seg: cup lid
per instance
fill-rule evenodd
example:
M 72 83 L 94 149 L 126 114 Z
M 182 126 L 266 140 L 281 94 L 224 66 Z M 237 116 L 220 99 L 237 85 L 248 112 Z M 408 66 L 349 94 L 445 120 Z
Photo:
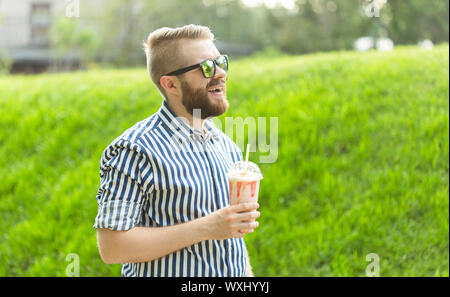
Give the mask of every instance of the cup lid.
M 234 176 L 235 177 L 254 179 L 262 179 L 263 177 L 259 168 L 256 164 L 250 161 L 240 161 L 233 164 L 228 173 L 228 177 Z

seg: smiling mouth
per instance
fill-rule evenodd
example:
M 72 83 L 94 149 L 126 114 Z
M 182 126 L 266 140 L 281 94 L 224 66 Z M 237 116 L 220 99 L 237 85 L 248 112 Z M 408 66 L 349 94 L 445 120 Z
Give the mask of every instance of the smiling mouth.
M 219 96 L 223 95 L 224 93 L 224 87 L 218 87 L 216 88 L 215 88 L 208 90 L 208 92 L 214 95 Z

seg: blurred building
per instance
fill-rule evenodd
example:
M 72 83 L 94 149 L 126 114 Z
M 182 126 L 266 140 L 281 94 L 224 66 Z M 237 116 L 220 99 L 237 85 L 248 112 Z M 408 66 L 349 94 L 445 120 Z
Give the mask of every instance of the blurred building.
M 82 57 L 76 49 L 67 50 L 62 57 L 56 53 L 56 49 L 51 47 L 51 27 L 57 24 L 60 18 L 77 18 L 82 25 L 92 28 L 108 25 L 108 20 L 103 18 L 102 12 L 111 4 L 106 0 L 0 0 L 0 60 L 3 54 L 11 61 L 11 73 L 38 73 L 50 70 L 73 70 L 79 68 L 83 65 L 80 61 Z M 116 61 L 123 55 L 127 55 L 124 60 L 145 65 L 145 56 L 140 46 L 139 38 L 144 38 L 154 28 L 140 13 L 141 19 L 149 28 L 141 26 L 136 20 L 135 14 L 140 11 L 142 4 L 140 0 L 128 2 L 122 9 L 111 14 L 111 18 L 119 18 L 120 29 L 113 30 L 113 37 L 108 37 L 112 40 L 109 52 L 103 52 L 99 60 Z M 215 43 L 220 51 L 236 57 L 248 55 L 255 51 L 254 47 L 248 44 L 220 40 Z
M 34 0 L 0 0 L 0 50 L 5 53 L 12 61 L 12 67 L 11 72 L 40 72 L 46 70 L 51 63 L 50 40 L 50 28 L 55 15 L 65 13 L 65 2 L 58 0 L 48 0 L 44 1 Z
M 0 52 L 6 53 L 6 55 L 12 62 L 12 73 L 22 72 L 29 73 L 41 72 L 47 70 L 52 64 L 54 55 L 52 53 L 50 46 L 50 28 L 57 18 L 64 17 L 79 17 L 80 9 L 80 0 L 0 0 Z M 79 68 L 79 55 L 75 52 L 65 54 L 62 60 L 62 65 L 68 65 L 72 68 Z M 98 5 L 107 0 L 90 0 L 89 5 Z M 87 4 L 84 1 L 82 5 Z

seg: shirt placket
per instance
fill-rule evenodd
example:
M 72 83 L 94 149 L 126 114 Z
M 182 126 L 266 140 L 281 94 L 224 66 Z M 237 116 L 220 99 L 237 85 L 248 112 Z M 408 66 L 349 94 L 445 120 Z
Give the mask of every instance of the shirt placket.
M 195 131 L 191 133 L 191 138 L 195 141 L 196 141 L 200 144 L 202 148 L 202 152 L 205 156 L 208 162 L 210 175 L 214 190 L 214 201 L 215 205 L 214 209 L 220 209 L 221 207 L 218 190 L 218 188 L 216 184 L 216 177 L 217 179 L 216 169 L 214 165 L 214 160 L 212 160 L 210 155 L 208 154 L 207 149 L 207 143 L 210 139 L 210 135 L 208 135 L 204 138 L 199 131 Z
M 221 200 L 218 191 L 218 187 L 216 184 L 217 178 L 219 177 L 217 173 L 217 168 L 209 153 L 209 151 L 207 147 L 209 142 L 212 147 L 214 144 L 213 140 L 215 136 L 209 133 L 205 139 L 201 135 L 197 135 L 200 137 L 203 151 L 209 163 L 215 192 L 215 198 L 216 204 L 219 209 L 224 207 L 224 205 L 221 205 Z M 231 265 L 230 260 L 232 255 L 231 254 L 232 250 L 231 249 L 231 240 L 223 240 L 224 247 L 225 251 L 225 255 L 224 264 L 226 265 L 227 269 L 228 276 L 230 276 L 231 270 Z

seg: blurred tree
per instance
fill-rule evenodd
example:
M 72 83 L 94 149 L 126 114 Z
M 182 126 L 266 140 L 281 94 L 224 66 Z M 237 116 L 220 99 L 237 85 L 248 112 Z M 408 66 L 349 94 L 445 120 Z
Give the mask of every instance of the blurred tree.
M 102 38 L 102 49 L 106 49 L 103 58 L 108 61 L 112 61 L 116 65 L 132 65 L 137 64 L 141 65 L 144 58 L 144 53 L 142 50 L 142 41 L 145 40 L 150 32 L 160 27 L 176 27 L 191 23 L 202 24 L 207 24 L 212 17 L 217 15 L 213 7 L 209 7 L 204 5 L 202 0 L 179 1 L 177 0 L 112 0 L 105 9 L 102 17 L 103 21 L 100 30 Z
M 51 48 L 55 56 L 55 63 L 54 67 L 58 69 L 65 67 L 71 68 L 71 64 L 79 60 L 82 66 L 87 67 L 90 62 L 94 60 L 96 52 L 99 46 L 99 43 L 95 35 L 91 29 L 80 25 L 78 19 L 63 17 L 64 18 L 57 19 L 50 29 L 50 36 Z
M 5 52 L 1 49 L 0 50 L 0 75 L 8 73 L 10 69 L 11 65 L 11 61 L 10 59 Z M 1 12 L 0 15 L 0 24 L 2 23 L 3 19 Z
M 399 0 L 390 0 L 387 7 L 391 10 L 392 16 L 391 26 L 389 26 L 390 32 L 394 40 L 399 43 L 416 43 L 420 40 L 425 38 L 430 39 L 434 42 L 449 41 L 449 0 L 432 0 L 428 1 L 414 0 L 405 1 Z
M 0 50 L 0 75 L 6 74 L 9 72 L 11 65 L 11 60 L 12 59 L 8 58 L 7 54 Z
M 396 44 L 415 44 L 420 40 L 428 38 L 435 42 L 448 42 L 449 0 L 390 0 L 379 10 L 379 17 L 370 17 L 363 7 L 377 0 L 295 0 L 295 7 L 288 9 L 280 4 L 270 8 L 262 4 L 251 7 L 246 6 L 239 0 L 111 0 L 101 9 L 89 9 L 97 14 L 101 11 L 98 36 L 101 43 L 102 59 L 106 62 L 112 62 L 116 65 L 141 65 L 145 58 L 142 49 L 142 43 L 151 31 L 161 27 L 176 27 L 191 23 L 209 26 L 215 34 L 217 40 L 241 44 L 251 44 L 256 51 L 266 47 L 277 48 L 285 52 L 295 54 L 323 51 L 351 49 L 355 40 L 361 36 L 384 37 L 391 37 Z

